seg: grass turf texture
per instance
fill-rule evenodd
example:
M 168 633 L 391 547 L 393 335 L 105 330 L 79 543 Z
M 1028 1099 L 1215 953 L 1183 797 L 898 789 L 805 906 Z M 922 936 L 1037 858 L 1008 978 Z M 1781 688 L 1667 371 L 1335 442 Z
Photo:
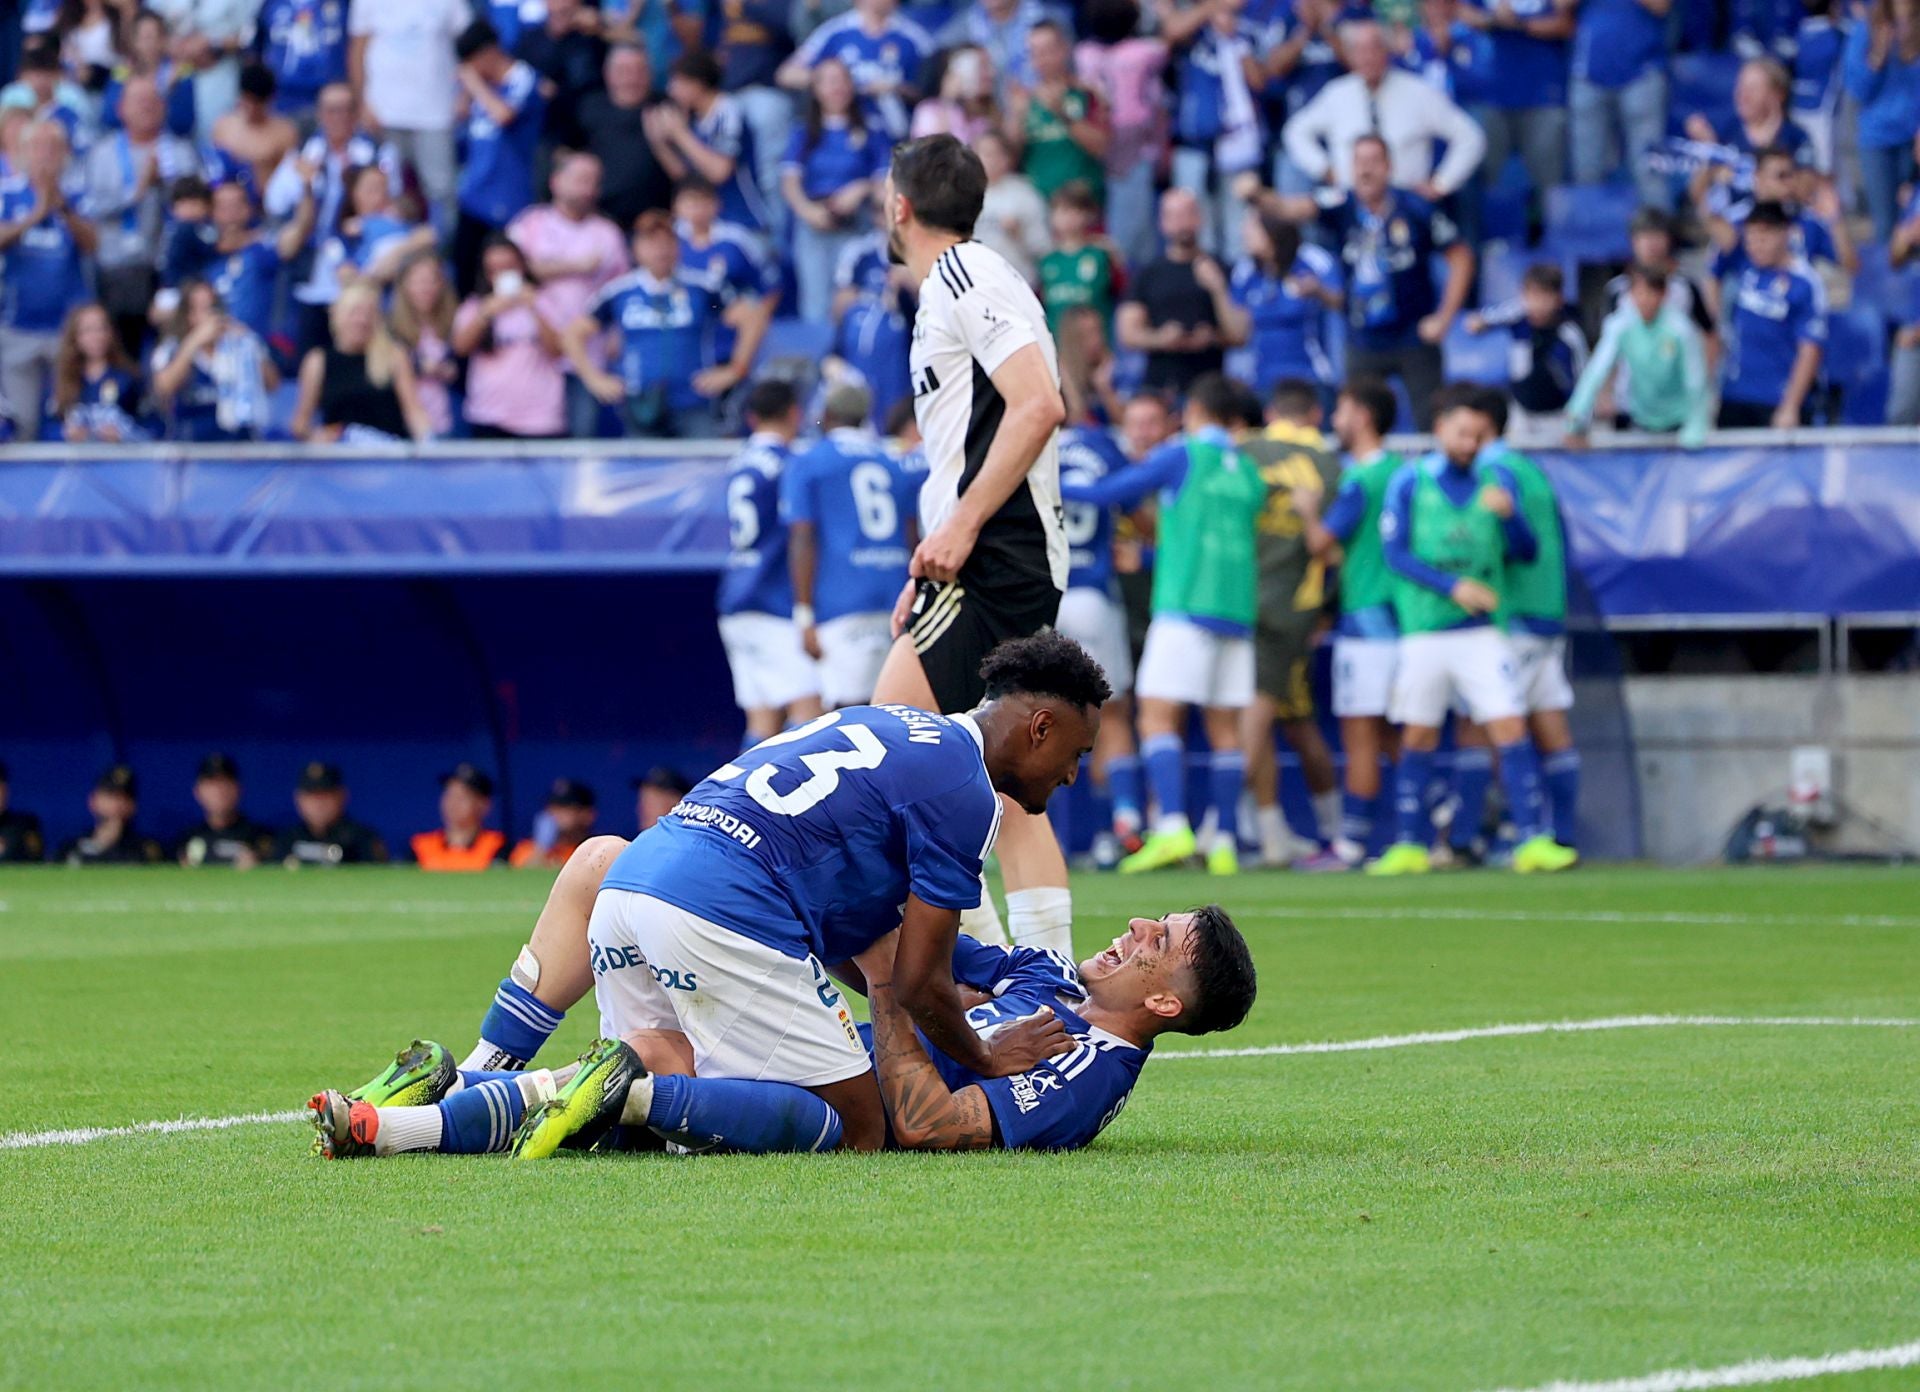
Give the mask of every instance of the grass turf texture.
M 515 1167 L 498 1156 L 325 1164 L 306 1155 L 307 1127 L 284 1124 L 0 1152 L 0 1387 L 373 1387 L 606 1383 L 751 1387 L 1207 1387 L 1472 1389 L 1876 1347 L 1920 1338 L 1920 1029 L 1737 1027 L 1489 1039 L 1384 1052 L 1151 1063 L 1127 1111 L 1092 1149 L 1066 1156 L 583 1157 Z M 0 1130 L 19 1131 L 297 1108 L 317 1085 L 354 1085 L 416 1032 L 463 1051 L 545 892 L 539 876 L 22 871 L 0 875 Z M 1920 1016 L 1920 874 L 1822 869 L 1792 872 L 1587 871 L 1546 882 L 1490 874 L 1387 883 L 1347 877 L 1078 879 L 1079 949 L 1103 945 L 1131 910 L 1158 912 L 1217 894 L 1241 917 L 1262 971 L 1261 1003 L 1237 1034 L 1164 1047 L 1246 1046 L 1627 1013 Z M 1796 1384 L 1869 1392 L 1920 1384 L 1912 1369 Z M 569 1056 L 593 1030 L 591 1005 L 575 1011 L 545 1062 Z

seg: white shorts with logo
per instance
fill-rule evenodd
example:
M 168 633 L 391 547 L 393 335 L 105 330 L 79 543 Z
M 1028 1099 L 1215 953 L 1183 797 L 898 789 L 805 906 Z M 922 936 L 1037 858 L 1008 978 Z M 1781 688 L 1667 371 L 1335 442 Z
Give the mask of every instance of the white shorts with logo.
M 736 704 L 740 709 L 782 708 L 804 698 L 820 694 L 819 677 L 814 664 L 801 645 L 798 632 L 790 619 L 769 614 L 747 612 L 720 617 L 719 630 L 733 679 Z
M 1564 711 L 1574 706 L 1574 695 L 1567 673 L 1567 646 L 1565 636 L 1514 632 L 1509 634 L 1509 643 L 1513 653 L 1521 699 L 1525 712 Z
M 1174 701 L 1205 707 L 1244 708 L 1252 704 L 1255 688 L 1255 657 L 1251 637 L 1216 633 L 1182 617 L 1155 617 L 1149 625 L 1135 686 L 1140 698 Z
M 1063 596 L 1055 626 L 1059 632 L 1079 643 L 1101 666 L 1116 697 L 1128 695 L 1134 683 L 1134 671 L 1125 610 L 1117 600 L 1103 590 L 1083 586 L 1068 589 Z
M 1503 632 L 1489 625 L 1441 632 L 1402 635 L 1389 717 L 1394 723 L 1436 728 L 1443 724 L 1455 695 L 1477 724 L 1523 714 L 1512 650 Z
M 819 622 L 816 629 L 822 653 L 818 667 L 822 699 L 828 708 L 869 703 L 892 641 L 891 616 L 886 612 L 865 612 L 840 616 Z
M 819 1086 L 867 1073 L 871 1061 L 842 995 L 815 958 L 796 959 L 669 903 L 635 891 L 611 888 L 600 891 L 590 918 L 588 935 L 603 1037 L 617 1038 L 642 1029 L 680 1030 L 689 1038 L 698 1075 Z
M 1335 639 L 1333 650 L 1332 691 L 1333 712 L 1337 718 L 1385 717 L 1389 714 L 1400 641 L 1393 638 L 1363 638 L 1342 636 Z

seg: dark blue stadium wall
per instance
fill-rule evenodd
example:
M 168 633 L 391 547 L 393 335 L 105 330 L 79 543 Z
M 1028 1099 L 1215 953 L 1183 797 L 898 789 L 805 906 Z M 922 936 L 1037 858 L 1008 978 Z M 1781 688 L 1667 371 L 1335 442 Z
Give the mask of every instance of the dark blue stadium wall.
M 699 776 L 735 752 L 741 724 L 712 624 L 713 580 L 707 575 L 408 579 L 0 579 L 0 756 L 12 765 L 14 804 L 44 816 L 52 842 L 85 829 L 84 791 L 97 771 L 118 758 L 132 763 L 141 778 L 141 824 L 167 839 L 191 822 L 193 766 L 209 749 L 226 749 L 240 760 L 251 814 L 277 825 L 292 820 L 291 785 L 305 761 L 322 757 L 344 766 L 356 812 L 399 846 L 408 834 L 435 825 L 437 774 L 465 758 L 501 777 L 494 821 L 523 835 L 551 778 L 582 777 L 600 792 L 602 827 L 630 835 L 635 827 L 630 779 L 659 762 Z

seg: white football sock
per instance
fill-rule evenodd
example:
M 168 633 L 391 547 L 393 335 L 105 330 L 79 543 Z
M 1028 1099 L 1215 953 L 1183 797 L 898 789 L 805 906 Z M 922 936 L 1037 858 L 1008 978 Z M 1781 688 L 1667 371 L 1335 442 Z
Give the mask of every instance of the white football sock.
M 1155 834 L 1177 833 L 1191 830 L 1191 824 L 1186 814 L 1182 813 L 1160 814 L 1154 824 Z
M 1287 825 L 1279 806 L 1278 804 L 1258 807 L 1255 819 L 1262 861 L 1269 866 L 1287 865 L 1290 860 L 1290 849 Z
M 622 1109 L 621 1120 L 623 1125 L 646 1126 L 654 1090 L 654 1079 L 651 1073 L 636 1079 L 630 1084 Z
M 981 883 L 981 899 L 978 908 L 961 910 L 960 931 L 980 942 L 995 946 L 1007 946 L 1009 939 L 990 889 L 983 876 Z
M 441 1141 L 443 1121 L 438 1105 L 385 1107 L 379 1109 L 379 1121 L 374 1140 L 374 1150 L 377 1157 L 412 1151 L 435 1150 Z
M 459 1066 L 461 1072 L 490 1072 L 517 1071 L 523 1067 L 525 1062 L 483 1037 Z
M 1042 887 L 1008 893 L 1008 916 L 1014 941 L 1017 945 L 1056 951 L 1072 960 L 1072 898 L 1070 889 L 1057 887 Z
M 1330 842 L 1338 837 L 1343 815 L 1342 795 L 1338 787 L 1312 796 L 1312 804 L 1317 823 L 1317 835 L 1321 840 Z

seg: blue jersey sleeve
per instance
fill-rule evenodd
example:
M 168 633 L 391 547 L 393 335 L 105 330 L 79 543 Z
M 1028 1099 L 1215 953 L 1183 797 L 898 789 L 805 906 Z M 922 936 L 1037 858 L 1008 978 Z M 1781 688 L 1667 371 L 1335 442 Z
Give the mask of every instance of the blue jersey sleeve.
M 980 796 L 970 796 L 965 788 L 909 803 L 900 809 L 905 831 L 909 891 L 926 903 L 940 909 L 963 910 L 978 907 L 982 888 L 980 878 L 985 856 L 999 827 L 1000 801 L 983 783 Z
M 1797 343 L 1824 345 L 1828 336 L 1827 318 L 1824 292 L 1819 283 L 1810 276 L 1798 276 L 1794 291 L 1790 297 L 1790 317 L 1794 325 Z
M 1061 485 L 1064 501 L 1091 503 L 1102 506 L 1134 507 L 1155 492 L 1177 491 L 1185 479 L 1188 461 L 1184 442 L 1177 440 L 1162 445 L 1140 462 L 1108 474 L 1102 479 Z
M 1333 503 L 1323 515 L 1323 525 L 1339 541 L 1344 544 L 1356 533 L 1365 516 L 1367 505 L 1366 493 L 1357 478 L 1349 477 L 1341 483 Z
M 803 456 L 791 461 L 781 476 L 779 490 L 779 509 L 782 520 L 790 525 L 797 522 L 816 524 L 817 518 L 812 489 L 810 485 L 813 471 L 809 466 L 810 456 Z
M 1086 1146 L 1119 1114 L 1129 1098 L 1145 1056 L 1143 1052 L 1096 1037 L 1077 1037 L 1077 1047 L 1020 1075 L 982 1080 L 979 1085 L 987 1098 L 1002 1145 L 1009 1149 L 1064 1150 Z
M 1382 511 L 1380 526 L 1384 553 L 1391 569 L 1440 595 L 1450 595 L 1456 581 L 1455 577 L 1419 559 L 1412 553 L 1411 501 L 1420 465 L 1410 463 L 1396 473 L 1390 481 Z

